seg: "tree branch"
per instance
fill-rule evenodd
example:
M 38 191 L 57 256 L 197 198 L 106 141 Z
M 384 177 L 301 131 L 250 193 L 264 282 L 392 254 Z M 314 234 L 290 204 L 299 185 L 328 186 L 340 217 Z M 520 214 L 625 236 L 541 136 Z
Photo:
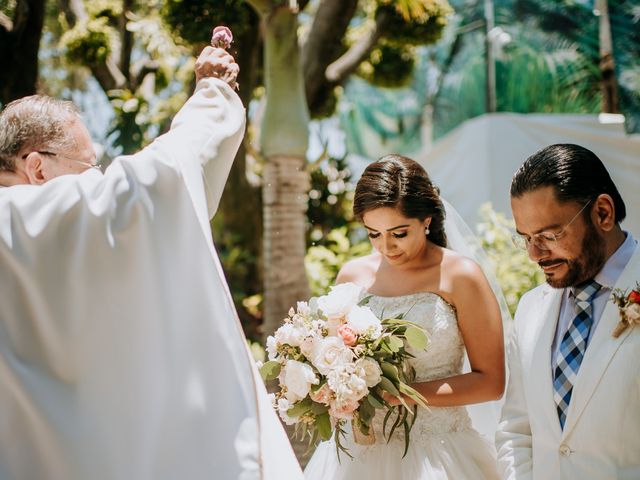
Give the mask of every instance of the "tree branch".
M 148 74 L 157 72 L 159 70 L 160 66 L 159 62 L 154 60 L 146 59 L 133 65 L 131 69 L 131 75 L 129 83 L 131 84 L 131 89 L 136 90 L 142 83 L 144 79 Z
M 371 52 L 379 40 L 383 35 L 390 21 L 390 16 L 387 12 L 383 11 L 377 16 L 374 27 L 339 58 L 327 67 L 326 72 L 326 77 L 328 81 L 335 83 L 341 83 L 349 75 L 355 71 L 360 64 Z
M 110 56 L 104 64 L 92 65 L 88 67 L 102 88 L 105 92 L 117 88 L 122 88 L 126 86 L 127 80 L 118 66 L 114 59 Z M 60 0 L 60 4 L 67 20 L 71 27 L 75 26 L 78 21 L 88 20 L 88 15 L 81 0 Z
M 128 22 L 128 18 L 134 5 L 134 0 L 123 0 L 122 5 L 122 12 L 119 19 L 119 26 L 121 41 L 120 64 L 120 71 L 123 73 L 127 80 L 131 80 L 131 74 L 130 70 L 131 64 L 131 54 L 134 41 L 132 32 L 128 31 L 127 26 Z
M 344 47 L 342 41 L 351 19 L 355 13 L 358 4 L 358 0 L 324 0 L 319 6 L 314 18 L 312 26 L 305 43 L 302 48 L 302 65 L 304 76 L 307 101 L 311 109 L 315 110 L 317 104 L 322 104 L 333 86 L 328 84 L 325 74 L 328 65 L 339 57 Z
M 25 29 L 29 20 L 30 15 L 32 9 L 28 1 L 18 1 L 15 8 L 12 32 L 19 32 Z

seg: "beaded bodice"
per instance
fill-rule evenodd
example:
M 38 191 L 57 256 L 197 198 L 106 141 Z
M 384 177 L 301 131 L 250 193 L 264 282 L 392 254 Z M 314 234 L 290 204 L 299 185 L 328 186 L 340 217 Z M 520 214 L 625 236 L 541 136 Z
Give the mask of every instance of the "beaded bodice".
M 416 357 L 410 360 L 416 372 L 416 382 L 422 382 L 454 376 L 461 373 L 464 357 L 464 345 L 458 325 L 455 309 L 440 296 L 431 292 L 422 292 L 403 296 L 391 297 L 372 296 L 367 304 L 378 317 L 391 318 L 400 314 L 405 314 L 404 318 L 425 328 L 429 335 L 429 344 L 426 350 L 410 352 Z M 465 407 L 432 407 L 428 409 L 419 408 L 417 418 L 411 433 L 411 441 L 414 442 L 435 434 L 471 429 L 471 423 Z M 379 411 L 373 421 L 376 443 L 385 443 L 382 433 L 383 412 Z M 392 440 L 404 442 L 404 431 L 397 429 Z

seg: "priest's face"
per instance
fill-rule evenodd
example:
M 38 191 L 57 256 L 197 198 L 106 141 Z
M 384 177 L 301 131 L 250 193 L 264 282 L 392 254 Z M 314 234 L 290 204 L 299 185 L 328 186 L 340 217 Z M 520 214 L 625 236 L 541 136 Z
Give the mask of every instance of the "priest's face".
M 561 202 L 557 200 L 553 187 L 542 187 L 511 199 L 511 205 L 516 225 L 516 230 L 532 261 L 536 262 L 542 269 L 549 285 L 558 289 L 577 285 L 595 276 L 602 268 L 606 260 L 606 249 L 603 235 L 595 226 L 591 218 L 591 203 L 585 204 L 571 201 Z
M 81 121 L 73 116 L 69 116 L 68 124 L 65 129 L 66 136 L 63 140 L 50 146 L 45 145 L 35 150 L 29 150 L 22 152 L 20 159 L 16 163 L 16 178 L 23 179 L 14 183 L 43 184 L 59 176 L 71 174 L 79 174 L 91 168 L 99 168 L 96 164 L 96 153 L 88 131 Z
M 42 174 L 45 182 L 62 175 L 83 173 L 85 171 L 96 166 L 96 153 L 91 138 L 87 129 L 79 119 L 72 119 L 69 124 L 67 140 L 63 146 L 49 149 L 38 152 L 42 158 Z

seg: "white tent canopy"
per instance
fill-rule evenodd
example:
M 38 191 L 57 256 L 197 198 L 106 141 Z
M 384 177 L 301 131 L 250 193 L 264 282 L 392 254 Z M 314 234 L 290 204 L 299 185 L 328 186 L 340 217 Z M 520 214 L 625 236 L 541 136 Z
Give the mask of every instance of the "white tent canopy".
M 444 197 L 457 208 L 462 217 L 472 226 L 478 222 L 478 208 L 489 200 L 496 211 L 503 212 L 510 218 L 509 191 L 512 175 L 528 156 L 548 145 L 556 143 L 573 143 L 581 145 L 591 150 L 602 159 L 619 190 L 627 207 L 627 218 L 623 223 L 623 228 L 632 232 L 635 238 L 640 238 L 640 135 L 627 135 L 618 115 L 517 114 L 509 113 L 486 114 L 466 122 L 441 139 L 428 153 L 414 156 L 427 170 Z

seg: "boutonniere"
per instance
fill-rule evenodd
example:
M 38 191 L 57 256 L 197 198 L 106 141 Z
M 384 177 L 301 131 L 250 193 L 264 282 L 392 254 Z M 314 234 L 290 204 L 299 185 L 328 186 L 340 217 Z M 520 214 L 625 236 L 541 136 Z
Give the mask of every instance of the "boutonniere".
M 632 328 L 636 325 L 640 325 L 640 283 L 636 283 L 636 288 L 629 293 L 625 290 L 615 289 L 612 294 L 612 300 L 618 307 L 620 315 L 620 320 L 616 326 L 612 334 L 614 338 L 618 338 L 627 328 Z

